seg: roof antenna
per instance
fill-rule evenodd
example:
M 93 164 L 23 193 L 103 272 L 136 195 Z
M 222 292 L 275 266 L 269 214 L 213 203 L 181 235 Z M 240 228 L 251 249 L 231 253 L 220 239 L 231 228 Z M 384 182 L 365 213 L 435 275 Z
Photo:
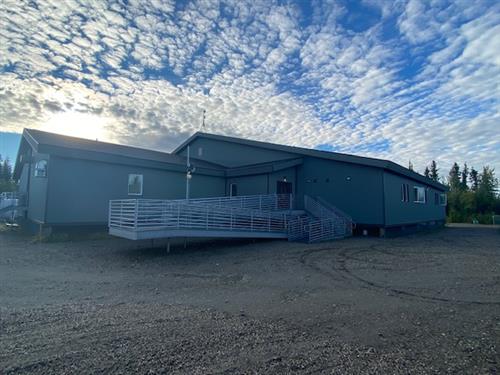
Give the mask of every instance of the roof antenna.
M 206 111 L 207 110 L 203 109 L 202 120 L 202 130 L 205 130 L 205 117 Z

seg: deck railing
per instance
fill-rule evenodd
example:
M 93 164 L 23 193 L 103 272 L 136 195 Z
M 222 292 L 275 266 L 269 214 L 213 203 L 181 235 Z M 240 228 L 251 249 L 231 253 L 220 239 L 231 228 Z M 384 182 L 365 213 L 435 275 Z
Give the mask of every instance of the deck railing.
M 287 210 L 291 207 L 292 200 L 290 196 L 273 195 L 263 196 L 227 197 L 181 200 L 126 199 L 110 201 L 108 227 L 137 231 L 175 229 L 210 230 L 228 230 L 274 232 L 286 232 L 290 214 Z

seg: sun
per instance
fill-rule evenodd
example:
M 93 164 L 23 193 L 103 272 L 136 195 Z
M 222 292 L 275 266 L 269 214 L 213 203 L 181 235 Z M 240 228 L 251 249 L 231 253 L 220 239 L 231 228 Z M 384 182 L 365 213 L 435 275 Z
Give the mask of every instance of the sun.
M 107 124 L 109 123 L 109 119 L 94 114 L 72 111 L 54 114 L 43 126 L 43 130 L 60 134 L 96 140 L 106 140 L 108 137 Z

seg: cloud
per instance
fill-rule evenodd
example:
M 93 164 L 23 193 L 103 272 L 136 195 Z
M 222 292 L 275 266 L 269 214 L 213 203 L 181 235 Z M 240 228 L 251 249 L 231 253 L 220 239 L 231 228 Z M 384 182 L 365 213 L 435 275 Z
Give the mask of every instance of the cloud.
M 56 118 L 70 118 L 67 114 L 86 114 L 88 119 L 99 118 L 107 140 L 168 151 L 200 127 L 202 109 L 207 110 L 207 131 L 308 147 L 320 147 L 390 159 L 407 166 L 409 158 L 421 171 L 430 160 L 437 159 L 447 170 L 453 161 L 466 161 L 477 166 L 488 164 L 500 169 L 499 104 L 500 80 L 499 7 L 488 1 L 469 3 L 364 0 L 359 3 L 313 2 L 309 10 L 300 2 L 238 1 L 204 1 L 180 2 L 156 0 L 147 5 L 139 1 L 129 1 L 126 6 L 119 2 L 47 1 L 36 3 L 4 1 L 0 5 L 0 126 L 3 131 L 21 131 L 23 127 L 47 128 Z M 76 133 L 75 124 L 67 123 L 67 133 Z M 369 11 L 370 16 L 366 23 L 360 15 Z

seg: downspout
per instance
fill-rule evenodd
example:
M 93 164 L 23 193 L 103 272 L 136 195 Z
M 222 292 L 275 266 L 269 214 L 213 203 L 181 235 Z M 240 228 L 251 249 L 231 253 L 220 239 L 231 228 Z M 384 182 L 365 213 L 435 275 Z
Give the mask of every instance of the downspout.
M 44 224 L 48 223 L 47 222 L 47 212 L 49 205 L 48 206 L 49 194 L 49 190 L 50 182 L 49 184 L 50 176 L 50 172 L 51 160 L 50 155 L 48 155 L 47 160 L 47 167 L 46 186 L 45 202 L 44 215 Z
M 382 184 L 383 192 L 382 197 L 383 209 L 382 214 L 383 212 L 383 223 L 384 229 L 386 226 L 386 208 L 387 210 L 386 203 L 386 197 L 385 178 L 385 174 L 386 176 L 385 170 L 382 169 Z

